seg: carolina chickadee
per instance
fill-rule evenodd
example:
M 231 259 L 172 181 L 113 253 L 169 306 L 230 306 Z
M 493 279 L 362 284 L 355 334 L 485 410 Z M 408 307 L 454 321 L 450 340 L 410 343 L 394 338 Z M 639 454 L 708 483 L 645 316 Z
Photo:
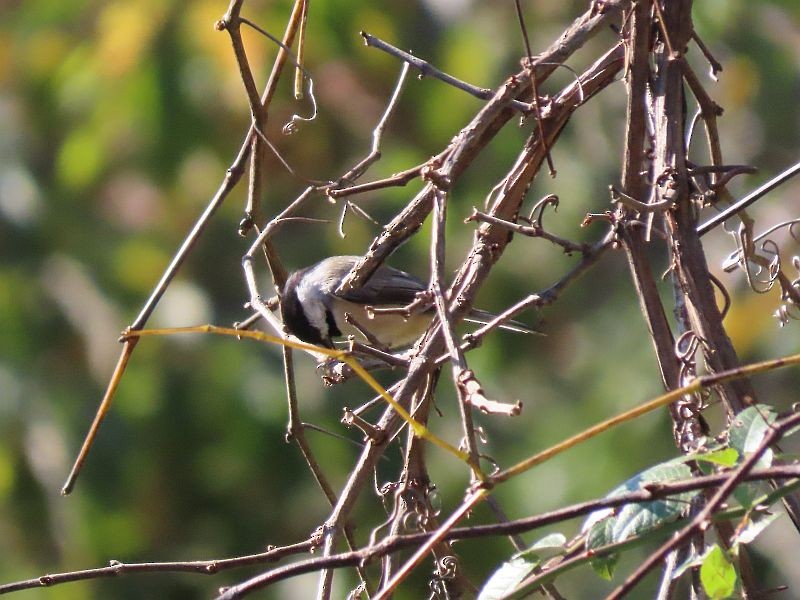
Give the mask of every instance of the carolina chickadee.
M 345 320 L 345 313 L 349 313 L 353 319 L 386 348 L 408 347 L 421 336 L 430 324 L 435 310 L 429 309 L 413 313 L 408 316 L 394 313 L 367 313 L 366 307 L 382 308 L 407 306 L 416 298 L 418 293 L 426 291 L 427 286 L 411 274 L 388 266 L 380 266 L 365 284 L 339 297 L 334 291 L 360 258 L 356 256 L 333 256 L 291 274 L 284 287 L 281 299 L 281 316 L 286 327 L 293 335 L 306 342 L 333 348 L 332 337 L 354 335 L 363 337 L 363 333 Z M 471 320 L 488 323 L 495 315 L 484 311 L 474 310 L 470 313 Z M 516 322 L 502 328 L 525 333 L 540 333 Z

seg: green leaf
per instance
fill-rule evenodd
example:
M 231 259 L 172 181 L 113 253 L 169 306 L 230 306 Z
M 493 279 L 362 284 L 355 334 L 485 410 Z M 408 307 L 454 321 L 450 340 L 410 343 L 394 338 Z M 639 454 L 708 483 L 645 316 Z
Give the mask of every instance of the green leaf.
M 763 497 L 766 486 L 760 482 L 741 482 L 734 490 L 732 495 L 744 508 L 751 508 L 757 503 L 758 499 Z
M 610 517 L 606 527 L 610 527 L 610 534 L 606 543 L 619 542 L 651 530 L 676 519 L 685 513 L 691 500 L 698 492 L 683 493 L 670 498 L 626 505 L 619 509 L 615 515 Z M 612 491 L 607 497 L 612 497 L 639 490 L 652 483 L 660 483 L 691 478 L 691 470 L 684 462 L 684 456 L 652 467 L 640 473 Z M 608 516 L 608 511 L 597 511 L 588 517 L 582 528 L 584 532 L 592 530 L 601 519 Z
M 738 451 L 741 456 L 747 456 L 755 452 L 762 441 L 766 432 L 778 416 L 769 405 L 759 404 L 747 408 L 738 414 L 732 422 L 729 432 L 729 445 Z M 772 451 L 768 448 L 762 455 L 757 464 L 756 468 L 765 468 L 771 465 L 773 456 Z
M 566 537 L 561 533 L 555 532 L 544 537 L 525 550 L 515 555 L 515 558 L 523 556 L 534 557 L 537 561 L 546 555 L 551 556 L 562 554 L 566 551 L 565 545 L 567 541 Z
M 611 517 L 599 521 L 593 524 L 587 533 L 585 547 L 589 550 L 610 544 L 613 540 L 612 536 L 615 519 Z M 614 570 L 619 559 L 619 554 L 615 553 L 596 557 L 591 560 L 590 564 L 596 573 L 602 578 L 606 580 L 611 580 Z
M 613 574 L 619 559 L 619 553 L 615 553 L 593 558 L 590 562 L 590 564 L 594 571 L 602 578 L 609 581 L 613 578 Z
M 740 455 L 737 449 L 733 448 L 725 448 L 710 452 L 694 454 L 692 458 L 697 461 L 703 462 L 707 462 L 727 467 L 731 467 L 737 464 Z
M 480 592 L 477 600 L 499 600 L 506 597 L 532 572 L 537 564 L 527 561 L 522 558 L 515 558 L 507 562 L 504 562 L 491 576 L 486 582 Z
M 640 504 L 630 504 L 623 507 L 615 519 L 612 536 L 615 542 L 619 542 L 654 529 L 665 523 L 672 522 L 684 514 L 688 508 L 688 503 L 684 501 L 668 500 L 659 500 Z
M 711 550 L 706 556 L 700 569 L 700 580 L 707 595 L 713 600 L 719 600 L 725 598 L 733 594 L 737 578 L 736 571 L 726 555 L 718 545 L 714 545 Z
M 532 550 L 536 550 L 556 548 L 562 549 L 566 543 L 567 540 L 564 534 L 557 532 L 546 536 L 532 545 L 529 549 Z
M 587 550 L 589 550 L 605 546 L 613 542 L 612 534 L 614 521 L 613 516 L 594 523 L 586 533 L 585 546 Z
M 738 414 L 731 424 L 729 431 L 729 445 L 738 451 L 741 457 L 750 455 L 757 449 L 770 425 L 778 417 L 769 405 L 759 404 L 747 408 Z M 736 487 L 733 493 L 734 498 L 743 506 L 747 508 L 752 506 L 754 501 L 763 493 L 764 485 L 759 483 L 742 483 Z M 756 465 L 757 468 L 766 468 L 772 464 L 773 456 L 772 450 L 768 448 L 763 454 Z

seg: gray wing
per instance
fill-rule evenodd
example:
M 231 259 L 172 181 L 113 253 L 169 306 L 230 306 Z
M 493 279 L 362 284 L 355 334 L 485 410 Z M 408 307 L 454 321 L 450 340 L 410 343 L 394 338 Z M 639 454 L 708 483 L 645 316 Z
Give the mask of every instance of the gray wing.
M 407 305 L 413 301 L 418 293 L 426 290 L 427 286 L 411 274 L 388 266 L 380 266 L 364 285 L 357 289 L 352 290 L 341 296 L 343 299 L 360 304 L 379 305 Z

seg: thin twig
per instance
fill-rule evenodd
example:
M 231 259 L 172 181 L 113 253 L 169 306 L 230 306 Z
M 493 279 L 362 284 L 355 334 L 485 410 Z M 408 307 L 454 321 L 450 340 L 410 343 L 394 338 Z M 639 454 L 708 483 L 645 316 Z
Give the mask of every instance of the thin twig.
M 220 31 L 226 30 L 230 36 L 240 76 L 245 88 L 250 109 L 252 122 L 259 123 L 263 112 L 263 108 L 257 88 L 255 83 L 241 36 L 240 30 L 241 20 L 239 14 L 243 0 L 233 0 L 224 16 L 216 23 L 215 28 Z
M 253 120 L 246 137 L 252 150 L 251 173 L 252 182 L 248 191 L 248 203 L 245 210 L 245 215 L 239 227 L 239 235 L 246 235 L 252 227 L 259 223 L 256 219 L 260 216 L 257 209 L 260 204 L 260 197 L 256 194 L 262 178 L 263 163 L 263 150 L 255 134 L 257 128 L 264 130 L 269 113 L 269 109 L 287 60 L 291 60 L 297 68 L 302 69 L 290 49 L 300 25 L 305 4 L 304 0 L 295 0 L 282 40 L 277 39 L 269 33 L 247 19 L 240 16 L 239 20 L 260 33 L 278 45 L 279 49 L 263 92 L 261 96 L 262 117 L 260 121 Z M 263 248 L 275 283 L 278 288 L 282 287 L 287 275 L 272 245 L 268 241 Z
M 214 196 L 186 236 L 137 316 L 128 328 L 132 330 L 139 330 L 143 329 L 167 289 L 218 209 L 240 180 L 251 151 L 251 141 L 255 129 L 251 126 L 234 160 Z M 62 489 L 62 494 L 66 495 L 71 492 L 112 401 L 128 360 L 135 346 L 135 341 L 123 346 L 117 366 L 112 375 L 97 413 Z M 281 52 L 276 59 L 271 76 L 262 98 L 262 106 L 266 109 L 270 102 L 285 59 L 285 53 Z M 294 33 L 291 17 L 284 40 L 285 45 L 291 44 Z M 233 0 L 229 9 L 238 11 L 242 0 Z M 274 272 L 280 265 L 271 266 Z M 297 0 L 296 7 L 302 1 Z
M 605 252 L 611 248 L 614 241 L 614 233 L 610 232 L 604 239 L 589 247 L 588 251 L 583 254 L 581 261 L 553 285 L 541 292 L 527 296 L 497 315 L 494 319 L 483 325 L 474 331 L 465 335 L 462 349 L 466 350 L 477 346 L 484 337 L 520 313 L 531 308 L 540 308 L 551 304 L 556 301 L 562 292 L 598 261 Z M 448 359 L 445 355 L 436 360 L 438 365 Z
M 449 353 L 452 366 L 452 373 L 459 399 L 459 410 L 464 434 L 463 442 L 472 462 L 477 462 L 478 454 L 477 444 L 471 410 L 471 406 L 464 392 L 464 388 L 460 383 L 463 373 L 468 371 L 466 360 L 456 341 L 452 316 L 448 313 L 447 302 L 444 292 L 446 210 L 447 206 L 446 202 L 447 196 L 445 192 L 437 190 L 434 201 L 432 238 L 431 249 L 431 289 L 444 340 Z
M 262 131 L 260 127 L 254 125 L 254 129 L 258 139 L 266 145 L 281 164 L 292 176 L 300 180 L 305 184 L 320 187 L 326 186 L 330 184 L 330 181 L 319 180 L 315 180 L 304 176 L 297 172 L 282 155 L 278 149 L 266 136 Z
M 419 177 L 425 165 L 416 166 L 383 179 L 358 185 L 354 185 L 342 188 L 327 189 L 326 194 L 334 199 L 390 187 L 402 187 L 406 185 L 411 181 Z
M 410 361 L 400 356 L 380 350 L 377 346 L 363 344 L 355 340 L 350 340 L 350 348 L 352 352 L 371 356 L 383 361 L 391 366 L 407 369 Z
M 43 575 L 33 579 L 0 585 L 0 595 L 28 589 L 54 586 L 66 583 L 110 577 L 117 577 L 128 574 L 163 572 L 184 572 L 208 575 L 214 575 L 224 570 L 274 562 L 285 557 L 310 552 L 317 546 L 317 540 L 313 539 L 281 547 L 270 547 L 266 552 L 232 558 L 191 561 L 128 563 L 111 560 L 109 566 L 83 570 Z
M 294 91 L 294 96 L 296 100 L 302 100 L 304 96 L 303 90 L 304 74 L 303 68 L 305 51 L 305 45 L 308 15 L 310 3 L 310 0 L 303 0 L 302 13 L 299 34 L 297 54 L 297 61 L 298 65 L 295 70 Z
M 560 246 L 567 253 L 578 253 L 585 254 L 588 250 L 588 244 L 582 243 L 576 243 L 548 232 L 538 225 L 527 226 L 501 219 L 480 211 L 473 206 L 473 213 L 463 221 L 466 222 L 476 221 L 490 223 L 498 225 L 515 232 L 530 237 L 537 237 L 545 239 L 556 245 Z
M 482 100 L 490 100 L 495 93 L 490 89 L 477 87 L 465 82 L 434 67 L 428 62 L 398 48 L 364 31 L 359 32 L 366 45 L 378 49 L 402 60 L 406 65 L 410 65 L 419 70 L 422 76 L 431 76 Z M 509 104 L 518 110 L 526 113 L 531 110 L 531 105 L 515 100 Z
M 698 235 L 703 236 L 711 230 L 746 208 L 796 175 L 800 172 L 800 161 L 774 177 L 743 198 L 701 225 L 697 227 L 697 231 Z
M 538 87 L 536 77 L 536 68 L 531 68 L 529 73 L 531 85 L 532 101 L 537 125 L 540 138 L 542 142 L 546 146 L 546 141 L 542 124 L 542 116 L 539 101 Z M 532 52 L 527 29 L 519 0 L 515 0 L 515 9 L 524 43 L 525 51 L 526 64 L 533 65 L 533 61 Z M 545 147 L 545 154 L 550 176 L 555 178 L 556 174 L 549 147 Z
M 698 376 L 691 382 L 597 424 L 540 452 L 521 461 L 515 465 L 490 476 L 486 485 L 501 483 L 546 461 L 557 455 L 622 423 L 639 417 L 660 407 L 666 406 L 688 394 L 693 394 L 726 382 L 745 379 L 753 374 L 786 367 L 800 365 L 800 353 L 790 356 L 746 365 L 725 371 Z
M 341 177 L 338 183 L 351 182 L 360 178 L 369 167 L 371 165 L 381 157 L 381 141 L 388 122 L 397 107 L 399 100 L 409 69 L 409 65 L 404 63 L 401 69 L 396 85 L 384 112 L 373 130 L 372 135 L 373 139 L 370 153 L 349 171 Z
M 670 60 L 679 58 L 675 50 L 670 38 L 670 34 L 664 16 L 662 9 L 658 1 L 654 1 L 653 4 L 662 36 L 667 48 Z
M 373 600 L 387 600 L 396 588 L 431 550 L 433 546 L 444 539 L 449 531 L 462 519 L 489 493 L 482 489 L 470 494 L 461 505 L 415 552 L 397 572 L 376 594 Z
M 695 41 L 708 62 L 710 66 L 712 79 L 716 80 L 717 74 L 723 70 L 722 64 L 717 61 L 699 35 L 694 30 L 692 33 L 692 39 Z

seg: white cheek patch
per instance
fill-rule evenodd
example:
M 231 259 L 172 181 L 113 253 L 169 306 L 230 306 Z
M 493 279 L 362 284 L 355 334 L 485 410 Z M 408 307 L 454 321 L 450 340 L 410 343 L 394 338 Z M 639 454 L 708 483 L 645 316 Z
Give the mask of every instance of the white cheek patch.
M 319 297 L 319 293 L 314 291 L 313 287 L 301 281 L 296 288 L 297 297 L 308 321 L 315 328 L 319 330 L 322 335 L 323 339 L 329 338 L 329 331 L 326 316 L 326 309 Z

